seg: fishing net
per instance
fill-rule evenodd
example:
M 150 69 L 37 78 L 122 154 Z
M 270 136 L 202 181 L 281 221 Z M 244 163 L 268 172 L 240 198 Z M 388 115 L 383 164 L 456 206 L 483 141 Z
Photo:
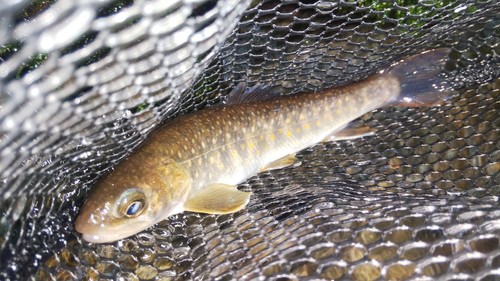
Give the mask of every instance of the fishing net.
M 445 279 L 462 280 L 498 280 L 500 276 L 500 114 L 499 43 L 500 3 L 496 1 L 441 0 L 243 1 L 130 1 L 102 1 L 3 0 L 0 11 L 0 280 L 145 280 L 234 279 L 307 280 L 330 279 L 369 280 Z M 231 215 L 180 214 L 134 236 L 108 244 L 86 244 L 74 230 L 73 224 L 83 199 L 96 180 L 138 146 L 158 123 L 218 102 L 240 81 L 265 84 L 284 94 L 313 91 L 360 80 L 402 58 L 437 47 L 451 47 L 445 74 L 458 93 L 444 106 L 429 108 L 385 108 L 365 115 L 354 123 L 375 128 L 377 134 L 357 140 L 322 143 L 299 153 L 300 165 L 258 174 L 238 187 L 255 193 L 246 209 Z

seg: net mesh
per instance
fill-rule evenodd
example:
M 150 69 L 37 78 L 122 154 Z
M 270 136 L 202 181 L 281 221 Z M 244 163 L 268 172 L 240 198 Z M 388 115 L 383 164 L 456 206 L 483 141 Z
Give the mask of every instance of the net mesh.
M 409 0 L 387 1 L 195 1 L 17 1 L 7 0 L 0 7 L 0 279 L 82 280 L 117 280 L 258 279 L 291 280 L 299 279 L 402 280 L 412 279 L 495 280 L 500 278 L 500 118 L 499 41 L 500 5 L 497 1 Z M 300 165 L 259 174 L 239 186 L 254 193 L 247 208 L 233 215 L 204 215 L 192 213 L 178 214 L 139 234 L 111 244 L 97 245 L 83 242 L 72 225 L 84 197 L 96 180 L 133 150 L 162 121 L 218 102 L 238 81 L 270 85 L 283 94 L 314 91 L 359 80 L 404 57 L 436 47 L 452 47 L 445 73 L 458 93 L 444 106 L 432 108 L 388 108 L 366 114 L 355 123 L 376 128 L 376 135 L 361 139 L 320 144 L 299 153 Z

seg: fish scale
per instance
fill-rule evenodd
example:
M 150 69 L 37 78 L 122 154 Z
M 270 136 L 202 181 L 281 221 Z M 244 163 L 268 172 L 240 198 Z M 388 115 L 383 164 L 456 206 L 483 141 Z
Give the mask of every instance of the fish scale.
M 355 88 L 350 87 L 311 94 L 301 94 L 264 101 L 228 106 L 222 110 L 214 109 L 205 110 L 177 119 L 178 124 L 158 133 L 152 141 L 161 141 L 175 134 L 180 126 L 185 133 L 180 139 L 169 139 L 179 147 L 191 141 L 196 146 L 190 146 L 183 152 L 185 157 L 175 159 L 190 169 L 193 180 L 194 191 L 214 182 L 235 185 L 261 170 L 273 161 L 294 153 L 321 141 L 356 118 L 387 103 L 390 99 L 399 96 L 399 82 L 395 77 L 388 75 L 380 75 L 364 81 Z M 177 155 L 165 155 L 167 159 Z M 207 143 L 204 148 L 200 145 L 204 142 Z M 359 90 L 365 88 L 371 91 Z

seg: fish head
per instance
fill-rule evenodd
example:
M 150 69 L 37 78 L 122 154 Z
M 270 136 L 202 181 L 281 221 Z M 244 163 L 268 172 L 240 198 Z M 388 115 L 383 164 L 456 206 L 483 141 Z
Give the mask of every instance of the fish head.
M 152 161 L 144 161 L 139 164 L 135 161 L 128 159 L 121 163 L 92 189 L 81 208 L 75 223 L 75 230 L 82 234 L 84 240 L 95 243 L 103 243 L 115 241 L 135 234 L 149 227 L 174 214 L 181 213 L 191 185 L 191 177 L 186 169 L 173 161 L 161 161 L 161 163 L 151 163 Z

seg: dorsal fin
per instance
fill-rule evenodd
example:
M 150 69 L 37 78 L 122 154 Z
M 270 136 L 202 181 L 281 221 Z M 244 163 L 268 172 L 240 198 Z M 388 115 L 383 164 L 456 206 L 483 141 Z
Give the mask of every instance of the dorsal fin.
M 230 105 L 246 103 L 259 101 L 263 101 L 271 99 L 280 96 L 280 94 L 272 91 L 272 88 L 269 86 L 265 86 L 261 84 L 257 84 L 250 88 L 246 89 L 247 84 L 244 82 L 239 82 L 236 86 L 225 98 L 224 105 Z

